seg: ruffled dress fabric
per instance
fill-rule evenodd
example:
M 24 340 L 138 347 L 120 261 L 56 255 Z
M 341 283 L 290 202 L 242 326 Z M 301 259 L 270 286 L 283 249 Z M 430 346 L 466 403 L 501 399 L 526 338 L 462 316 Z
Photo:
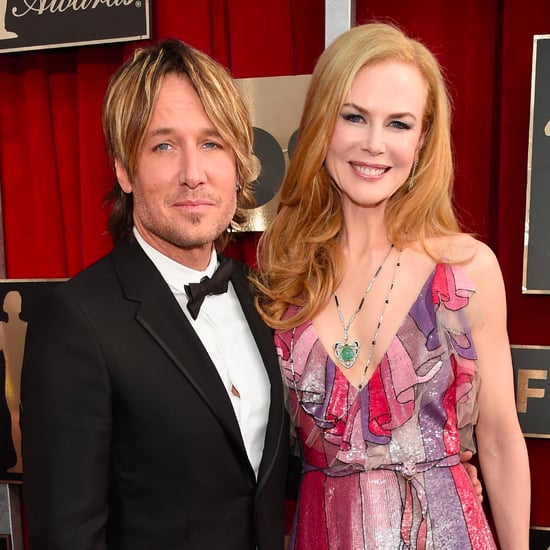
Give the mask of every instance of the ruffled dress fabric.
M 276 332 L 275 340 L 288 392 L 288 406 L 293 419 L 303 461 L 303 474 L 290 545 L 293 550 L 345 550 L 496 549 L 483 509 L 457 454 L 463 449 L 474 449 L 472 433 L 477 414 L 475 398 L 478 379 L 474 350 L 465 314 L 474 287 L 460 267 L 439 264 L 434 269 L 366 386 L 360 391 L 350 384 L 328 355 L 309 321 L 293 330 Z M 296 309 L 289 309 L 287 316 L 295 315 Z

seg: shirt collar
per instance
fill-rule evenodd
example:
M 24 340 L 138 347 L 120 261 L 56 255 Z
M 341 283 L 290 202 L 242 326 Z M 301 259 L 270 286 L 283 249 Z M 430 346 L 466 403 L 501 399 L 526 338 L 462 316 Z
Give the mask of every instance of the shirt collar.
M 184 286 L 191 282 L 198 282 L 205 276 L 212 276 L 218 264 L 217 255 L 213 245 L 210 261 L 208 265 L 204 271 L 198 271 L 190 268 L 173 260 L 156 249 L 146 242 L 134 225 L 133 233 L 137 241 L 143 249 L 146 254 L 161 274 L 173 291 L 183 292 Z

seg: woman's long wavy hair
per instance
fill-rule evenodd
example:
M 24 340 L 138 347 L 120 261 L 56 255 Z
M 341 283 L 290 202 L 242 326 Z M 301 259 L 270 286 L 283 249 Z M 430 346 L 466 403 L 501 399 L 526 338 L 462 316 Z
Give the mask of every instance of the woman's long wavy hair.
M 387 202 L 385 217 L 388 238 L 399 249 L 418 241 L 426 249 L 426 240 L 431 237 L 455 234 L 461 231 L 452 205 L 453 167 L 450 132 L 450 101 L 440 66 L 432 53 L 421 43 L 408 37 L 396 27 L 383 23 L 371 23 L 353 28 L 338 37 L 322 54 L 312 75 L 299 128 L 297 146 L 280 191 L 280 206 L 276 217 L 261 237 L 258 252 L 258 273 L 253 280 L 257 291 L 256 304 L 265 321 L 274 328 L 287 329 L 313 318 L 328 301 L 340 282 L 343 272 L 343 255 L 339 242 L 343 221 L 340 191 L 325 169 L 324 163 L 337 118 L 356 75 L 362 68 L 389 60 L 398 60 L 417 67 L 427 84 L 428 92 L 422 127 L 424 142 L 419 154 L 413 188 L 410 192 L 406 181 Z M 292 319 L 282 318 L 290 303 L 302 308 Z
M 241 224 L 245 219 L 244 209 L 254 208 L 255 202 L 251 183 L 256 179 L 259 172 L 259 161 L 253 153 L 253 131 L 248 111 L 229 73 L 224 67 L 202 52 L 178 40 L 167 39 L 152 47 L 136 50 L 134 56 L 118 69 L 110 81 L 103 103 L 102 116 L 103 127 L 108 153 L 114 169 L 115 158 L 120 161 L 133 181 L 138 156 L 164 77 L 170 73 L 188 77 L 201 101 L 207 115 L 223 139 L 235 152 L 237 180 L 242 186 L 237 196 L 237 208 L 231 224 Z M 108 225 L 113 242 L 117 244 L 131 237 L 133 224 L 133 194 L 125 194 L 116 179 L 106 201 L 112 205 Z M 215 242 L 217 251 L 223 250 L 229 238 L 230 233 L 222 233 Z

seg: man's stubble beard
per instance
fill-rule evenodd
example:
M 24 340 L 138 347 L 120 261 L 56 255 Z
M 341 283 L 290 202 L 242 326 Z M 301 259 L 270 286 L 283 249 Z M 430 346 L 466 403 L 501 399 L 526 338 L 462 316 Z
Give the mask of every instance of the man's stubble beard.
M 235 211 L 227 209 L 225 212 L 221 212 L 219 217 L 211 220 L 207 219 L 205 220 L 203 216 L 192 214 L 188 216 L 186 224 L 171 223 L 168 221 L 163 222 L 150 215 L 149 211 L 142 211 L 140 218 L 143 229 L 159 240 L 183 250 L 188 250 L 202 247 L 208 244 L 215 242 L 217 238 L 227 230 L 231 223 Z M 197 232 L 193 232 L 193 228 L 197 228 Z M 202 229 L 201 230 L 201 225 L 205 225 Z

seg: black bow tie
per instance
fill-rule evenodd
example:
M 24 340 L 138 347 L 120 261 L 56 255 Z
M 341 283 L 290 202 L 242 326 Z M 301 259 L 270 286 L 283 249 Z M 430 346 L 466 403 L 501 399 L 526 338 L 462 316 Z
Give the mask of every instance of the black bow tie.
M 187 307 L 193 319 L 197 318 L 201 306 L 206 296 L 213 294 L 222 294 L 227 292 L 228 284 L 232 271 L 232 261 L 226 257 L 222 257 L 219 265 L 212 277 L 203 277 L 199 283 L 190 283 L 184 286 L 185 291 L 188 297 Z

